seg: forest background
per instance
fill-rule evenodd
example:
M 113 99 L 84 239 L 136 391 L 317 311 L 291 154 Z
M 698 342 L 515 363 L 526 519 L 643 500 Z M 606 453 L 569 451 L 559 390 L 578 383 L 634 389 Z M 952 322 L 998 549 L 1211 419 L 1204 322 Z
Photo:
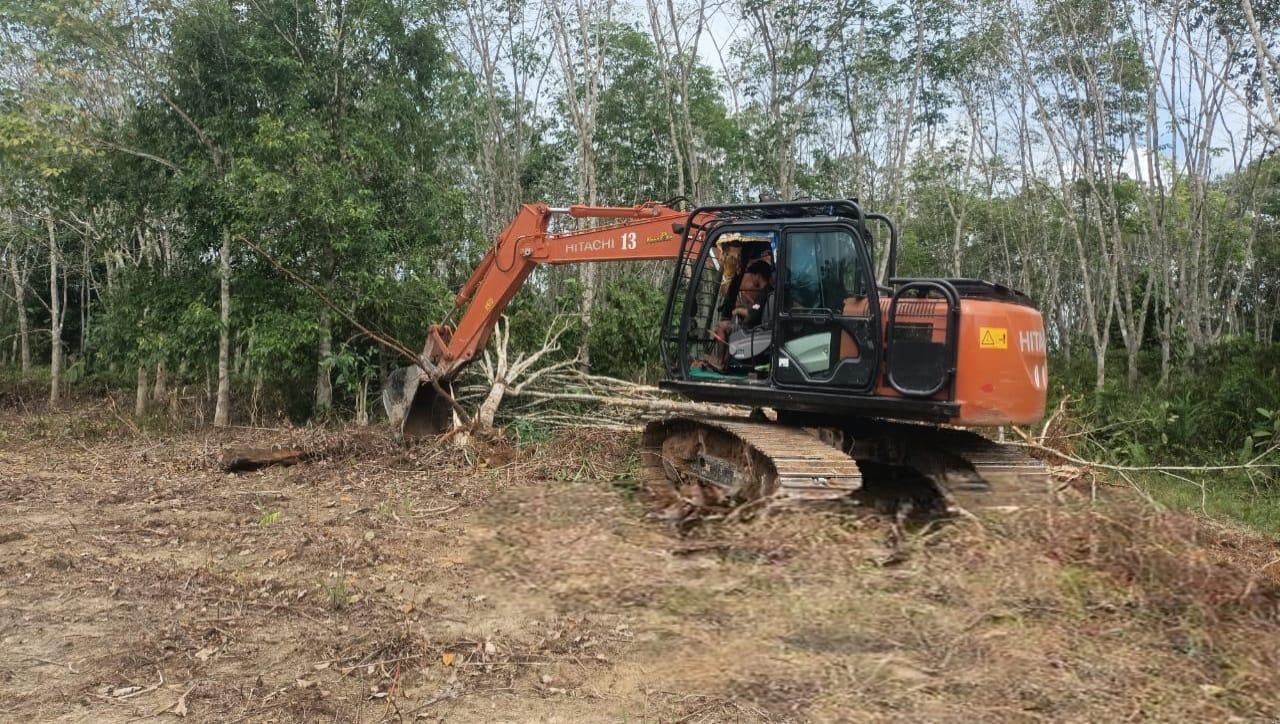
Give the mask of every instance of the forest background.
M 1245 467 L 1196 478 L 1136 471 L 1139 485 L 1163 498 L 1280 531 L 1280 499 L 1270 467 L 1280 435 L 1280 73 L 1280 0 L 476 0 L 458 3 L 399 0 L 4 0 L 0 7 L 0 363 L 8 388 L 56 407 L 70 391 L 130 393 L 136 416 L 217 425 L 376 419 L 380 379 L 401 361 L 360 327 L 417 348 L 487 246 L 523 202 L 625 204 L 684 197 L 692 204 L 776 198 L 852 196 L 900 221 L 903 274 L 987 278 L 1028 292 L 1045 316 L 1055 400 L 1064 400 L 1076 454 L 1134 468 L 1164 462 Z M 541 269 L 509 310 L 512 352 L 538 350 L 553 323 L 567 327 L 548 363 L 573 359 L 598 374 L 651 383 L 657 376 L 657 321 L 670 279 L 669 267 L 653 263 Z

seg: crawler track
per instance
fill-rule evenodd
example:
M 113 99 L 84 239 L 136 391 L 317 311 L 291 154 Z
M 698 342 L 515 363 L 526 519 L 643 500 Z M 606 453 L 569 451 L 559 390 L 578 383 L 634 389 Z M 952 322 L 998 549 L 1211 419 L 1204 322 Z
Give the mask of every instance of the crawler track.
M 678 517 L 693 509 L 728 509 L 767 500 L 831 500 L 845 497 L 862 487 L 864 480 L 859 461 L 872 470 L 895 472 L 885 479 L 925 479 L 935 499 L 940 494 L 949 508 L 984 514 L 1042 505 L 1051 500 L 1051 479 L 1044 465 L 1016 447 L 1003 445 L 968 430 L 870 420 L 859 421 L 843 428 L 793 426 L 734 418 L 703 418 L 677 417 L 652 422 L 646 427 L 642 452 L 646 487 L 658 508 Z
M 802 429 L 730 418 L 697 418 L 675 417 L 649 423 L 645 430 L 642 454 L 647 488 L 659 507 L 666 509 L 683 504 L 701 507 L 730 507 L 771 499 L 830 500 L 844 497 L 861 487 L 862 477 L 855 460 Z
M 929 480 L 951 505 L 973 513 L 989 513 L 1043 505 L 1052 500 L 1052 479 L 1042 462 L 1030 456 L 1020 447 L 1001 444 L 972 431 L 916 424 L 869 420 L 856 423 L 844 430 L 844 449 L 855 458 L 906 468 Z

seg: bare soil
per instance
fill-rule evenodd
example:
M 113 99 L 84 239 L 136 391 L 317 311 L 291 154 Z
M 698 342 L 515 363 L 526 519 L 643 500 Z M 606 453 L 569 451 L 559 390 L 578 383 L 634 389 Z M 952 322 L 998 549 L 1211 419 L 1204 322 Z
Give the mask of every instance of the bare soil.
M 1192 517 L 1152 511 L 1136 503 L 1056 504 L 995 520 L 934 523 L 908 530 L 895 551 L 892 521 L 859 507 L 775 510 L 752 522 L 708 522 L 684 536 L 648 516 L 634 489 L 636 435 L 572 432 L 528 449 L 483 441 L 464 451 L 443 445 L 394 446 L 382 431 L 233 430 L 227 433 L 148 434 L 101 407 L 35 416 L 0 410 L 0 719 L 7 721 L 360 721 L 957 721 L 1276 720 L 1280 710 L 1280 550 L 1274 541 Z M 219 452 L 229 444 L 308 446 L 328 453 L 298 465 L 236 475 L 218 471 Z

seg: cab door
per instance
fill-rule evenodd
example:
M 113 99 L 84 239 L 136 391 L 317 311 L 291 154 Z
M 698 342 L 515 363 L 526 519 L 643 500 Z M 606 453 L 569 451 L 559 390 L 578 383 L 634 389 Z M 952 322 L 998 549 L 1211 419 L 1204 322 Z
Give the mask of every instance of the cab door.
M 860 392 L 871 392 L 877 378 L 881 354 L 879 299 L 866 244 L 853 226 L 845 224 L 797 224 L 784 228 L 778 270 L 775 338 L 772 377 L 776 387 L 828 387 Z

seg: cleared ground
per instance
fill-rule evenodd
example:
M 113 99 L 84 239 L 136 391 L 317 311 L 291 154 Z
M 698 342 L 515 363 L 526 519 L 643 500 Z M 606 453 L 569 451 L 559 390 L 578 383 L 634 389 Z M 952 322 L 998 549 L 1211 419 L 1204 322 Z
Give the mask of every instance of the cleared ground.
M 422 445 L 406 451 L 387 443 L 379 429 L 364 433 L 249 430 L 169 436 L 143 433 L 103 407 L 53 415 L 0 415 L 0 720 L 125 721 L 141 718 L 213 721 L 953 721 L 1275 720 L 1280 713 L 1280 546 L 1251 534 L 1126 503 L 1060 506 L 994 521 L 935 524 L 909 531 L 897 547 L 891 522 L 861 508 L 777 511 L 751 523 L 707 523 L 683 538 L 648 517 L 628 480 L 637 469 L 634 435 L 570 433 L 524 451 L 488 442 L 466 450 Z M 230 476 L 216 470 L 223 444 L 303 443 L 330 455 L 293 467 Z

